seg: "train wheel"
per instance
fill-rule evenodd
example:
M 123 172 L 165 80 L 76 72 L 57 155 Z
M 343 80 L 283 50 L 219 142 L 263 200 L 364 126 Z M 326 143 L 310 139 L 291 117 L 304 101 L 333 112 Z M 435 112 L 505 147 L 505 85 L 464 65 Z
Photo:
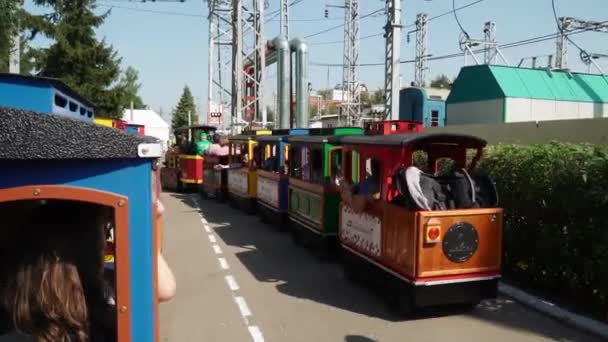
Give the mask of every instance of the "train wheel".
M 393 284 L 388 292 L 389 305 L 394 313 L 400 316 L 409 316 L 413 314 L 415 310 L 411 293 L 405 286 L 399 286 L 402 284 L 394 284 Z
M 297 228 L 292 230 L 292 239 L 295 245 L 298 246 L 303 246 L 303 244 L 302 237 L 300 232 Z

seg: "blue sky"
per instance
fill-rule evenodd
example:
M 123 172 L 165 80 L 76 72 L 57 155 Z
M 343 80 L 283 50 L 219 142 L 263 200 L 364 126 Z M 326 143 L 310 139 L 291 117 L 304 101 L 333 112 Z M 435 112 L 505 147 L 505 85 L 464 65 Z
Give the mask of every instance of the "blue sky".
M 187 0 L 183 3 L 147 2 L 120 0 L 98 0 L 99 12 L 113 7 L 111 14 L 97 33 L 114 47 L 123 59 L 123 67 L 132 66 L 139 70 L 142 84 L 141 94 L 145 102 L 157 111 L 160 107 L 167 116 L 175 105 L 185 84 L 190 86 L 199 106 L 206 109 L 207 79 L 207 4 L 201 0 Z M 497 23 L 498 43 L 507 43 L 556 32 L 556 27 L 550 0 L 486 0 L 478 4 L 458 12 L 461 23 L 473 38 L 482 38 L 483 23 L 491 19 Z M 304 0 L 291 8 L 291 19 L 320 19 L 316 21 L 295 21 L 291 23 L 290 37 L 302 37 L 342 23 L 343 10 L 330 8 L 329 20 L 323 18 L 324 3 L 343 4 L 340 0 Z M 458 52 L 459 29 L 452 14 L 429 22 L 429 53 L 436 56 Z M 558 14 L 593 20 L 608 20 L 608 0 L 556 0 Z M 315 43 L 336 41 L 343 39 L 343 30 L 337 29 L 324 34 L 309 38 L 311 61 L 325 63 L 342 63 L 342 44 L 319 45 Z M 412 25 L 417 13 L 424 12 L 432 16 L 449 11 L 452 7 L 452 0 L 407 0 L 402 2 L 404 25 Z M 555 41 L 549 41 L 502 51 L 513 65 L 526 56 L 555 53 Z M 383 62 L 384 40 L 382 36 L 360 41 L 360 63 Z M 571 37 L 574 41 L 591 52 L 608 54 L 608 33 L 585 33 Z M 454 78 L 463 64 L 461 58 L 430 62 L 429 79 L 442 72 Z M 360 79 L 371 88 L 380 88 L 384 79 L 384 66 L 360 67 Z M 360 36 L 382 32 L 385 16 L 380 16 L 361 19 Z M 327 87 L 327 68 L 310 65 L 310 79 L 315 89 Z M 384 7 L 384 0 L 360 0 L 361 15 Z M 408 45 L 403 33 L 401 49 L 402 60 L 414 59 L 414 35 Z M 586 67 L 580 63 L 576 49 L 570 46 L 570 68 L 576 71 L 586 71 Z M 414 64 L 401 64 L 402 84 L 409 84 L 413 78 Z M 279 21 L 266 22 L 267 37 L 272 38 L 278 34 Z M 341 81 L 341 68 L 329 68 L 331 87 Z M 279 0 L 270 0 L 269 12 L 278 8 Z M 26 8 L 38 12 L 45 10 L 34 7 L 31 1 L 26 1 Z M 473 2 L 473 0 L 456 0 L 457 7 Z M 145 11 L 163 11 L 185 14 L 177 15 L 154 13 Z M 599 63 L 608 73 L 608 58 Z M 268 92 L 272 92 L 275 82 L 268 80 Z M 269 78 L 273 77 L 273 72 L 269 69 Z M 43 39 L 38 44 L 46 44 Z

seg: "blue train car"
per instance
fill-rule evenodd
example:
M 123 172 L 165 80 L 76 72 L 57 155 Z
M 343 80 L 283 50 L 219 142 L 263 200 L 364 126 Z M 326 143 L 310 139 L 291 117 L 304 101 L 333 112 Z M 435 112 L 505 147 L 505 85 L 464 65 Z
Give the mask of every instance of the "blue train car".
M 35 215 L 34 209 L 60 202 L 77 209 L 59 213 L 60 220 L 79 214 L 79 208 L 99 208 L 99 212 L 107 214 L 97 223 L 103 223 L 107 235 L 110 230 L 115 255 L 114 284 L 114 312 L 115 321 L 109 334 L 115 334 L 118 342 L 158 342 L 157 264 L 160 253 L 160 225 L 155 201 L 158 197 L 157 161 L 161 150 L 160 144 L 153 138 L 134 136 L 111 128 L 51 115 L 0 107 L 0 210 L 3 223 L 0 234 L 0 255 L 19 255 L 19 250 L 10 251 L 10 246 L 35 240 L 35 233 L 25 238 L 15 238 Z M 89 229 L 93 231 L 102 225 L 93 224 L 80 226 L 70 234 L 64 230 L 61 241 L 73 250 L 84 249 L 87 254 L 84 258 L 100 257 L 100 251 L 71 237 Z M 55 89 L 42 86 L 33 89 L 41 97 L 54 94 Z M 42 232 L 56 226 L 61 228 L 62 223 L 36 230 Z M 40 106 L 49 105 L 39 99 L 34 101 Z M 3 275 L 10 279 L 12 273 L 8 272 Z M 3 267 L 11 263 L 3 261 Z M 85 274 L 92 270 L 84 268 Z M 36 252 L 36 243 L 31 248 Z
M 278 224 L 282 224 L 287 223 L 288 197 L 288 181 L 289 179 L 286 166 L 289 162 L 288 145 L 286 141 L 286 137 L 296 135 L 309 135 L 309 129 L 278 129 L 273 131 L 271 135 L 264 135 L 256 137 L 261 154 L 258 168 L 257 187 L 258 191 L 257 199 L 259 214 L 263 220 Z
M 0 73 L 0 106 L 68 117 L 88 122 L 93 122 L 95 111 L 95 105 L 77 93 L 60 80 L 51 78 L 19 75 L 15 74 Z
M 445 99 L 434 96 L 428 96 L 427 92 L 424 88 L 414 87 L 409 87 L 400 90 L 400 107 L 399 120 L 406 121 L 411 121 L 422 122 L 424 127 L 445 126 L 446 118 L 446 112 Z

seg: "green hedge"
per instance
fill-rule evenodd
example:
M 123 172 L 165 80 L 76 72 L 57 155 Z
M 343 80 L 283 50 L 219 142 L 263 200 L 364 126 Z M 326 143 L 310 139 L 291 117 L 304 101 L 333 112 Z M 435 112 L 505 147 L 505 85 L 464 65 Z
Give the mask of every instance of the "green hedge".
M 595 315 L 605 318 L 608 311 L 608 147 L 580 144 L 551 143 L 540 145 L 498 145 L 487 148 L 479 167 L 493 177 L 497 184 L 501 208 L 505 208 L 504 241 L 504 275 L 520 284 L 573 299 Z

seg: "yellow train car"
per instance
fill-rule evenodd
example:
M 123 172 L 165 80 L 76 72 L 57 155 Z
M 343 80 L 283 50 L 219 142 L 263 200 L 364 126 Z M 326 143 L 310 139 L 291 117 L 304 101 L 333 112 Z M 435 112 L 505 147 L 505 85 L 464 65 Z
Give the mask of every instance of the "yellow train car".
M 229 139 L 230 143 L 230 155 L 229 159 L 232 166 L 228 171 L 227 186 L 229 197 L 232 205 L 250 214 L 254 214 L 257 202 L 257 168 L 261 160 L 262 154 L 257 145 L 256 136 L 267 135 L 272 135 L 272 130 L 260 130 L 247 132 L 243 134 L 234 136 Z

